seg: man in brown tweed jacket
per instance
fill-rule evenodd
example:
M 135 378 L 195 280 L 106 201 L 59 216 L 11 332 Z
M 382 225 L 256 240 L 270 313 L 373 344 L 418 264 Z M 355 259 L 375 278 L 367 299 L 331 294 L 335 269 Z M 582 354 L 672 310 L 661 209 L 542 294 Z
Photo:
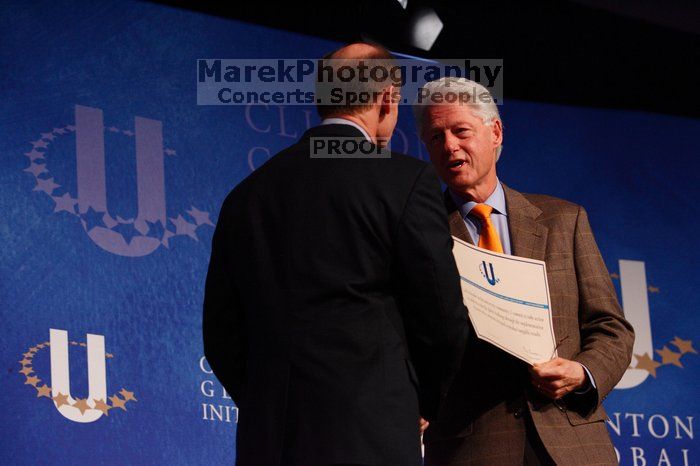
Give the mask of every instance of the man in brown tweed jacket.
M 481 236 L 496 230 L 504 253 L 546 261 L 558 357 L 531 367 L 484 341 L 472 341 L 465 353 L 463 365 L 444 402 L 440 416 L 430 424 L 424 436 L 426 465 L 572 465 L 617 464 L 616 456 L 605 425 L 606 414 L 601 403 L 623 375 L 630 362 L 634 337 L 632 328 L 624 318 L 608 273 L 591 231 L 585 210 L 580 206 L 551 196 L 523 194 L 507 187 L 498 180 L 496 166 L 503 138 L 502 125 L 496 106 L 486 88 L 465 79 L 443 78 L 425 85 L 423 104 L 414 107 L 418 128 L 438 173 L 448 187 L 444 195 L 452 234 L 471 243 L 478 243 Z M 425 97 L 436 93 L 472 96 L 468 102 L 425 105 Z M 469 212 L 478 204 L 486 204 L 491 212 L 489 226 Z

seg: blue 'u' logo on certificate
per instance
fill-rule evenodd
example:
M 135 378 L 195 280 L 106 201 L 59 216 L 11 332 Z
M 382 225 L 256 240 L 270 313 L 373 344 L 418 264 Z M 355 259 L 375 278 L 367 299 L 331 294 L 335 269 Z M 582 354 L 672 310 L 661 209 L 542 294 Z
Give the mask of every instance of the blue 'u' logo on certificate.
M 493 264 L 489 262 L 487 267 L 486 261 L 482 261 L 482 263 L 479 268 L 482 275 L 490 285 L 494 286 L 500 281 L 495 275 Z

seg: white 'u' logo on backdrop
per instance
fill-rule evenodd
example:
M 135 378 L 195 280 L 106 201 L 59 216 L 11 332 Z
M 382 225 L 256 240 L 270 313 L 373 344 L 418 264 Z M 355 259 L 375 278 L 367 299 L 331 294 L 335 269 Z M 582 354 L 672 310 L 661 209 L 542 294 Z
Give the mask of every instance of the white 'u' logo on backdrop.
M 83 413 L 76 407 L 65 404 L 58 406 L 54 403 L 60 413 L 69 420 L 82 423 L 88 423 L 96 421 L 104 414 L 101 410 L 93 409 L 95 405 L 94 400 L 107 400 L 105 350 L 104 335 L 87 334 L 87 360 L 88 390 L 87 405 L 92 409 L 87 409 Z M 75 399 L 71 397 L 70 386 L 68 335 L 67 331 L 54 329 L 50 329 L 50 355 L 52 396 L 55 397 L 61 394 L 67 395 L 70 404 L 75 404 Z
M 635 338 L 633 354 L 638 355 L 648 354 L 653 356 L 654 352 L 651 331 L 650 317 L 645 266 L 643 261 L 619 260 L 620 279 L 622 299 L 626 319 L 632 324 L 635 332 Z M 649 375 L 649 371 L 629 367 L 615 389 L 621 389 L 633 388 L 641 384 Z

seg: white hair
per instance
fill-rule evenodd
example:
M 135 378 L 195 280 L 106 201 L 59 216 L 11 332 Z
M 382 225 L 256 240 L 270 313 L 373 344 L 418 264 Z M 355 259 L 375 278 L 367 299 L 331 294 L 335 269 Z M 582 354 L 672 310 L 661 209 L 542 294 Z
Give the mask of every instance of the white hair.
M 493 124 L 494 120 L 500 120 L 500 115 L 496 104 L 490 93 L 483 85 L 465 78 L 449 77 L 443 77 L 427 83 L 419 90 L 419 96 L 413 106 L 413 112 L 419 136 L 423 131 L 425 109 L 431 105 L 446 103 L 454 103 L 460 105 L 468 105 L 473 115 L 481 118 L 484 124 L 489 126 Z M 441 102 L 433 102 L 430 98 L 438 93 L 445 99 Z M 496 148 L 496 160 L 499 159 L 502 149 L 502 144 Z

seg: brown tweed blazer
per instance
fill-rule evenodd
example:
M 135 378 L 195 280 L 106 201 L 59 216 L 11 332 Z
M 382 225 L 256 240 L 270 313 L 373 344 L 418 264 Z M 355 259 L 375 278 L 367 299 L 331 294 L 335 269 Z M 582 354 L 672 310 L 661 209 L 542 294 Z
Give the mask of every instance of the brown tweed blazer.
M 612 283 L 591 231 L 585 210 L 580 206 L 550 196 L 523 194 L 504 186 L 512 254 L 546 261 L 552 308 L 553 323 L 560 357 L 574 360 L 586 365 L 593 377 L 597 388 L 583 395 L 571 394 L 556 403 L 538 394 L 530 385 L 526 364 L 482 341 L 472 341 L 466 348 L 463 365 L 448 393 L 440 415 L 425 434 L 426 465 L 523 465 L 526 419 L 530 417 L 545 448 L 558 465 L 618 464 L 605 424 L 606 414 L 601 403 L 623 375 L 630 362 L 634 335 L 631 325 L 625 320 Z M 452 235 L 471 243 L 471 239 L 459 212 L 447 192 L 445 198 Z

